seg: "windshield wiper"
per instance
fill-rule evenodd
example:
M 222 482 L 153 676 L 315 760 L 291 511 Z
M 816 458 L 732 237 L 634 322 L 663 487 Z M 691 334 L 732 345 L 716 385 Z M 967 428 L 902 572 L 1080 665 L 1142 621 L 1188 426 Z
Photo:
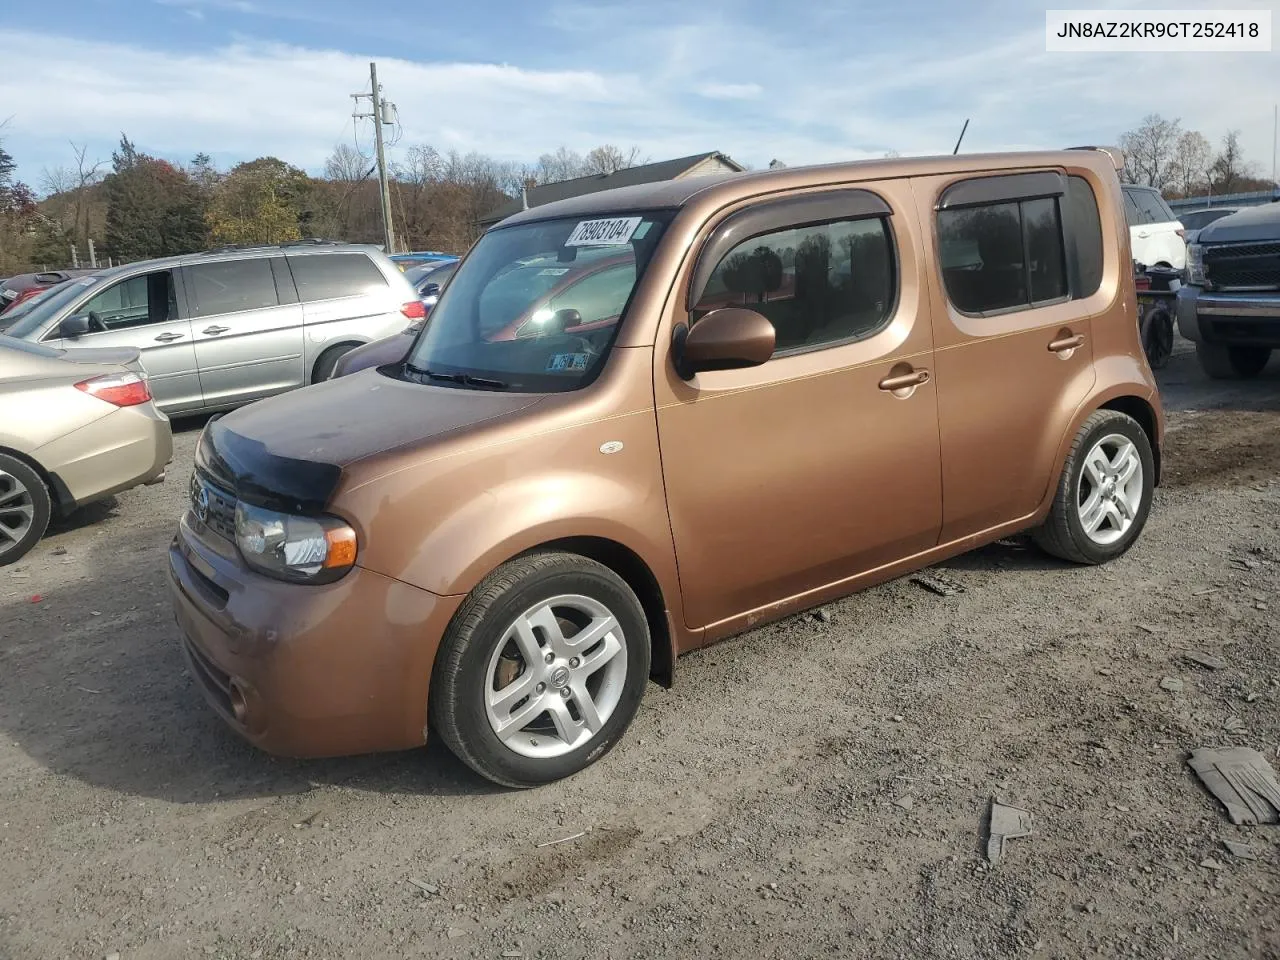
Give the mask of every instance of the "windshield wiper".
M 406 362 L 405 367 L 409 372 L 435 380 L 439 380 L 456 383 L 461 385 L 478 387 L 499 390 L 507 389 L 509 384 L 501 380 L 478 377 L 468 374 L 448 374 L 431 371 Z

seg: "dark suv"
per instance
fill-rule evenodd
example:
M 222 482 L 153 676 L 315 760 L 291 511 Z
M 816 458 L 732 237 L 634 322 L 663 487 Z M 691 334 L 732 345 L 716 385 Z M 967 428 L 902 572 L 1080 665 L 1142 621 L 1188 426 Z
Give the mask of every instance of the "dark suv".
M 1274 348 L 1280 347 L 1280 201 L 1247 208 L 1206 225 L 1188 249 L 1186 282 L 1177 294 L 1177 322 L 1182 335 L 1195 342 L 1199 362 L 1209 377 L 1235 379 L 1254 377 L 1264 369 Z

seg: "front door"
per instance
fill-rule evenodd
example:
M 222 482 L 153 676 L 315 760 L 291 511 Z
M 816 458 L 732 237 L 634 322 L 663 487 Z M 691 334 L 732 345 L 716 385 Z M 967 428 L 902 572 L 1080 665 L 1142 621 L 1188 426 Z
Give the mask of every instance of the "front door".
M 89 315 L 91 332 L 74 339 L 57 339 L 57 328 L 48 335 L 53 346 L 69 348 L 108 348 L 135 347 L 140 350 L 152 393 L 158 407 L 169 415 L 197 410 L 203 405 L 190 322 L 180 309 L 172 270 L 162 270 L 132 276 L 107 286 L 70 311 L 71 315 Z
M 206 407 L 229 407 L 301 386 L 304 382 L 302 309 L 291 290 L 282 298 L 278 293 L 270 259 L 261 257 L 237 260 L 213 260 L 191 264 L 183 269 L 192 315 L 192 328 L 204 400 Z
M 909 191 L 889 183 L 876 193 L 868 215 L 852 200 L 848 219 L 826 220 L 839 205 L 814 194 L 771 202 L 762 221 L 751 206 L 714 229 L 699 256 L 718 261 L 710 273 L 699 263 L 692 275 L 707 275 L 693 310 L 672 318 L 695 325 L 707 309 L 731 303 L 750 307 L 769 318 L 778 333 L 774 358 L 758 368 L 700 373 L 686 383 L 676 375 L 663 338 L 655 360 L 658 423 L 663 470 L 688 627 L 723 627 L 725 622 L 786 601 L 934 547 L 941 523 L 938 422 L 932 377 L 933 338 L 918 275 L 918 239 Z
M 960 540 L 1033 515 L 1057 480 L 1055 459 L 1067 424 L 1094 384 L 1092 315 L 1109 308 L 1112 294 L 1100 291 L 1103 261 L 1101 229 L 1095 191 L 1084 175 L 1051 172 L 915 180 L 921 221 L 932 221 L 935 256 L 931 258 L 945 514 L 941 541 Z

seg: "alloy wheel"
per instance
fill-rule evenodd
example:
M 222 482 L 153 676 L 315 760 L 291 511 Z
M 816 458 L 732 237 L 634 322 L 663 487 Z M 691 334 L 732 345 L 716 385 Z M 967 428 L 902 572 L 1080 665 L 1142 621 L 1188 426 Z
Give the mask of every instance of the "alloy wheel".
M 1100 545 L 1109 545 L 1121 539 L 1131 528 L 1141 509 L 1144 487 L 1142 459 L 1136 446 L 1129 438 L 1117 433 L 1108 435 L 1099 440 L 1086 455 L 1080 477 L 1077 499 L 1078 516 L 1084 532 L 1092 541 Z
M 32 494 L 22 482 L 12 474 L 0 469 L 0 557 L 13 550 L 29 535 L 34 522 L 35 504 Z

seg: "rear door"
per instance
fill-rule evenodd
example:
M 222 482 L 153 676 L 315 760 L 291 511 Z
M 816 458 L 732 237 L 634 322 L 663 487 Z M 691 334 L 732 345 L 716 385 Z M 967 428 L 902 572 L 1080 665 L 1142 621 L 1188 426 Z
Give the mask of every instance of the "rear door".
M 107 285 L 69 311 L 68 315 L 89 315 L 95 330 L 75 339 L 59 339 L 56 326 L 44 341 L 52 346 L 68 348 L 139 348 L 157 407 L 170 415 L 197 410 L 203 405 L 191 327 L 179 291 L 182 279 L 172 270 L 161 270 L 132 276 Z
M 366 253 L 354 251 L 337 253 L 309 253 L 289 254 L 287 260 L 302 306 L 305 321 L 308 376 L 312 372 L 319 357 L 329 346 L 340 343 L 362 343 L 399 333 L 410 321 L 402 311 L 405 304 L 418 296 L 399 270 L 390 280 Z
M 273 269 L 272 258 L 258 257 L 234 260 L 215 260 L 193 263 L 183 268 L 192 320 L 196 357 L 205 406 L 213 407 L 233 406 L 303 385 L 303 312 L 291 285 L 277 284 L 278 269 Z
M 1185 241 L 1182 234 L 1182 225 L 1157 190 L 1146 187 L 1129 186 L 1124 188 L 1126 211 L 1131 228 L 1131 238 L 1135 259 L 1147 266 L 1161 264 L 1181 269 L 1185 264 Z

